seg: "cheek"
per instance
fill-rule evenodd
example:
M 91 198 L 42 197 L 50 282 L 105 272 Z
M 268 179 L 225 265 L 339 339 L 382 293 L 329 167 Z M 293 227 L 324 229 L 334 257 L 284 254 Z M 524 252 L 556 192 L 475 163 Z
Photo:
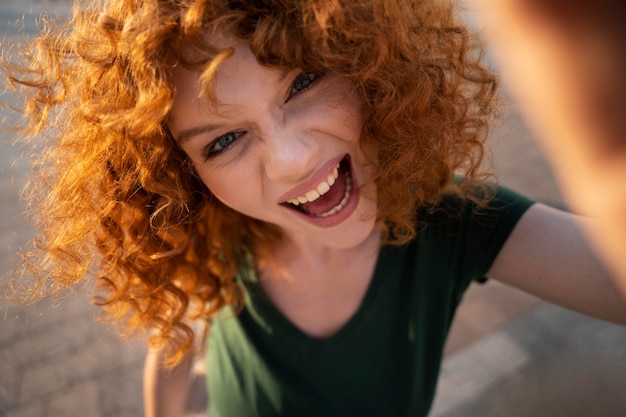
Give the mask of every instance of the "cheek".
M 198 170 L 201 179 L 213 196 L 220 200 L 225 205 L 239 212 L 250 215 L 250 210 L 260 205 L 260 186 L 248 173 L 233 169 L 206 169 Z
M 351 143 L 351 146 L 361 148 L 363 123 L 362 109 L 362 105 L 358 97 L 354 94 L 348 93 L 341 101 L 338 100 L 328 107 L 328 119 L 333 120 L 336 127 L 336 131 L 339 137 Z M 357 154 L 361 153 L 362 149 L 358 149 Z
M 313 111 L 322 121 L 326 129 L 332 129 L 331 133 L 337 137 L 349 141 L 358 140 L 361 133 L 363 122 L 363 114 L 364 106 L 363 101 L 354 88 L 346 81 L 339 78 L 334 78 L 328 81 L 328 82 L 315 105 L 317 108 Z
M 330 105 L 328 108 L 329 116 L 333 118 L 337 124 L 344 132 L 341 136 L 351 141 L 359 141 L 361 134 L 363 124 L 362 111 L 362 104 L 359 98 L 353 93 L 348 92 L 345 96 L 336 98 Z
M 230 190 L 237 188 L 233 184 L 236 180 L 229 176 L 214 172 L 200 172 L 200 178 L 212 194 L 224 203 L 228 205 L 228 201 L 232 199 L 232 196 Z
M 183 147 L 183 151 L 187 154 L 187 156 L 192 163 L 200 179 L 210 192 L 212 196 L 216 197 L 226 205 L 230 205 L 227 201 L 232 199 L 232 190 L 239 188 L 237 184 L 242 180 L 238 177 L 238 173 L 236 169 L 231 169 L 227 164 L 220 166 L 214 163 L 201 161 L 197 155 L 201 154 L 200 150 L 192 148 L 187 148 Z

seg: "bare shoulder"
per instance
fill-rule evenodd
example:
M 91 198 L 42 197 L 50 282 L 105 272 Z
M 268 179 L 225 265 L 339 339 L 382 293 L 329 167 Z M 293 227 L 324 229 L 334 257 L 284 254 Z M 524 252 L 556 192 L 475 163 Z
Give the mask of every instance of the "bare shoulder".
M 588 240 L 586 232 L 595 227 L 594 221 L 537 203 L 528 209 L 514 229 L 489 270 L 488 276 L 506 283 L 561 306 L 603 319 L 626 325 L 626 301 L 617 289 L 608 271 L 596 255 Z

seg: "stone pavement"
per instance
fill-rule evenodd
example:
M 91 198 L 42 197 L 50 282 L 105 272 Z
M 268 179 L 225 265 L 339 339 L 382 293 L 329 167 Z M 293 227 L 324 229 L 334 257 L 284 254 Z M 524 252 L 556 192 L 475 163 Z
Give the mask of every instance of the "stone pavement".
M 98 310 L 90 304 L 88 295 L 81 289 L 59 300 L 46 301 L 34 306 L 19 306 L 0 299 L 0 417 L 133 417 L 142 416 L 141 383 L 144 349 L 141 343 L 125 343 L 120 341 L 109 328 L 96 321 Z M 20 159 L 21 149 L 10 146 L 13 139 L 9 133 L 2 131 L 0 161 L 0 288 L 5 288 L 7 275 L 17 260 L 17 252 L 33 234 L 21 215 L 24 208 L 18 193 L 24 184 L 28 163 Z M 3 53 L 20 39 L 18 28 L 27 35 L 35 32 L 35 17 L 41 9 L 65 12 L 69 3 L 65 0 L 2 0 L 0 7 L 0 33 L 5 36 L 2 45 Z M 3 108 L 0 119 L 3 127 L 18 120 L 17 116 Z M 4 93 L 1 102 L 12 102 L 14 98 Z M 3 88 L 5 81 L 1 78 L 0 84 Z
M 448 345 L 433 415 L 437 417 L 573 417 L 601 416 L 614 417 L 626 415 L 626 329 L 566 311 L 494 282 L 475 286 L 468 292 L 458 314 Z M 144 347 L 141 342 L 121 342 L 110 329 L 95 320 L 98 312 L 83 289 L 79 289 L 60 300 L 42 302 L 35 306 L 19 306 L 0 299 L 0 417 L 133 417 L 142 415 L 141 382 Z M 504 122 L 494 133 L 492 141 L 497 172 L 501 182 L 533 198 L 559 206 L 564 205 L 549 169 L 512 104 L 508 106 Z M 18 196 L 29 165 L 20 159 L 20 149 L 9 146 L 13 138 L 4 132 L 0 139 L 0 288 L 6 284 L 7 275 L 17 260 L 16 254 L 32 234 L 21 213 L 24 207 Z M 30 8 L 65 9 L 65 0 L 42 0 L 29 2 L 20 0 L 4 0 L 0 6 L 0 33 L 7 33 L 2 49 L 18 40 L 18 33 L 6 22 L 20 20 L 26 33 L 33 33 L 33 15 L 23 13 Z M 17 120 L 15 115 L 2 109 L 2 124 Z M 1 101 L 14 99 L 4 94 Z

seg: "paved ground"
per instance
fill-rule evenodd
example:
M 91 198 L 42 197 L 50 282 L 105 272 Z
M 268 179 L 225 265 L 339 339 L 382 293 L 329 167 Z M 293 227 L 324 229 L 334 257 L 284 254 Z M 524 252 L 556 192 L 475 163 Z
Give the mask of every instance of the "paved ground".
M 572 313 L 493 282 L 483 286 L 474 286 L 467 294 L 450 338 L 433 416 L 440 417 L 575 417 L 599 416 L 616 417 L 626 415 L 626 329 Z M 87 294 L 78 291 L 61 300 L 22 307 L 0 300 L 0 417 L 112 417 L 141 416 L 141 372 L 144 352 L 142 343 L 121 343 L 107 328 L 96 321 L 97 309 L 90 305 Z M 494 133 L 493 144 L 500 181 L 536 199 L 558 205 L 563 203 L 548 168 L 512 104 L 501 127 Z M 23 206 L 18 197 L 28 166 L 20 157 L 20 150 L 10 146 L 12 136 L 4 134 L 0 138 L 0 274 L 9 271 L 16 261 L 16 253 L 32 233 L 22 219 Z M 17 34 L 6 25 L 7 21 L 22 20 L 26 34 L 33 31 L 32 17 L 22 15 L 30 6 L 58 9 L 64 8 L 65 0 L 30 2 L 19 0 L 4 0 L 0 6 L 0 32 L 8 34 L 2 51 L 17 40 Z M 10 122 L 15 116 L 3 110 L 2 123 Z M 0 287 L 6 283 L 6 274 L 1 274 Z M 3 95 L 2 101 L 13 99 Z

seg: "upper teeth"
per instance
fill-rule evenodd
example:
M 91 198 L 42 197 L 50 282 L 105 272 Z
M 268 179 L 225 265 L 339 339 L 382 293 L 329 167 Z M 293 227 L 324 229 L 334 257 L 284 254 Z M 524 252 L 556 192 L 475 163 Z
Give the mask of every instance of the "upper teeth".
M 320 183 L 313 189 L 295 198 L 291 199 L 287 201 L 289 203 L 297 206 L 297 205 L 315 201 L 321 196 L 327 193 L 335 182 L 339 174 L 339 164 L 337 164 L 333 171 L 325 180 Z

